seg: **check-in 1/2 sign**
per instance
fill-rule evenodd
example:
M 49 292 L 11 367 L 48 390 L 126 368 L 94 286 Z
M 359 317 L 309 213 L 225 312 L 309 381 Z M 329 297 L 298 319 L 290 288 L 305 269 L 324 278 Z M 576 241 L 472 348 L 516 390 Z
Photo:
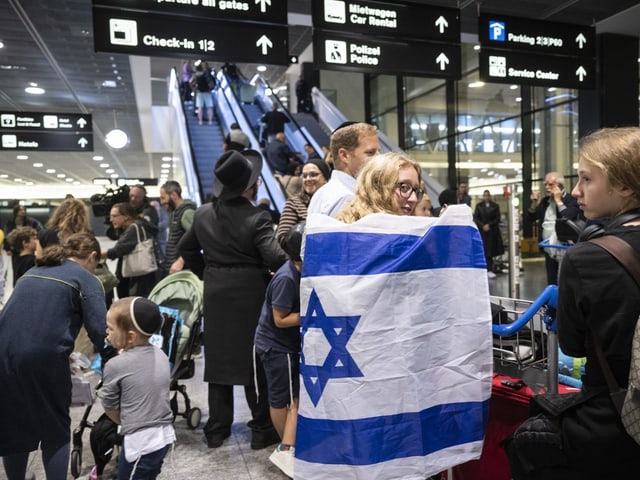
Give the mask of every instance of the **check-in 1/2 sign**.
M 380 73 L 416 75 L 456 79 L 460 77 L 460 50 L 458 45 L 427 43 L 429 42 L 395 42 L 384 40 L 349 37 L 330 32 L 316 31 L 313 36 L 314 64 L 320 68 L 369 73 Z
M 287 65 L 289 60 L 287 43 L 288 33 L 286 26 L 229 22 L 200 21 L 192 19 L 174 18 L 167 15 L 158 15 L 93 7 L 94 27 L 94 39 L 96 51 L 124 53 L 138 55 L 180 57 L 187 55 L 195 57 L 203 57 L 211 60 L 253 63 L 265 63 L 281 65 Z

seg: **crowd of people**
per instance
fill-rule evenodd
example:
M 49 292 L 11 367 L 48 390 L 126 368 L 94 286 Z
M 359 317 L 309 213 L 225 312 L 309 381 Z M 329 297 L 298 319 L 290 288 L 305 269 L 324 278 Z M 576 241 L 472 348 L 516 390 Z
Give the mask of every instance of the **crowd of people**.
M 188 268 L 204 280 L 204 380 L 208 385 L 209 418 L 203 428 L 208 448 L 219 448 L 230 435 L 234 417 L 233 385 L 243 386 L 250 413 L 251 447 L 259 450 L 276 444 L 269 460 L 293 479 L 299 390 L 300 332 L 300 273 L 304 262 L 303 235 L 308 214 L 324 214 L 348 224 L 378 213 L 404 216 L 441 215 L 450 204 L 471 204 L 467 184 L 443 191 L 439 198 L 440 210 L 435 212 L 426 193 L 420 165 L 407 155 L 393 152 L 381 154 L 376 127 L 366 123 L 346 122 L 332 132 L 330 143 L 332 166 L 324 159 L 309 155 L 300 165 L 301 190 L 288 194 L 278 225 L 257 203 L 264 155 L 248 148 L 243 136 L 231 131 L 223 154 L 216 162 L 212 201 L 199 207 L 183 197 L 180 183 L 170 180 L 160 187 L 160 204 L 170 213 L 166 249 L 157 255 L 158 270 L 135 277 L 123 275 L 123 259 L 144 239 L 158 236 L 158 213 L 150 203 L 143 186 L 131 188 L 128 201 L 112 204 L 108 217 L 117 237 L 112 247 L 103 250 L 91 232 L 87 208 L 81 200 L 65 198 L 44 227 L 18 205 L 5 231 L 5 249 L 10 250 L 16 276 L 15 287 L 0 315 L 0 387 L 7 393 L 0 398 L 0 423 L 17 434 L 0 439 L 0 454 L 9 480 L 24 479 L 28 454 L 41 446 L 44 466 L 49 478 L 65 478 L 69 456 L 70 428 L 69 407 L 71 390 L 68 358 L 82 326 L 96 349 L 106 360 L 103 402 L 106 414 L 122 426 L 125 442 L 118 467 L 123 478 L 137 468 L 155 479 L 170 444 L 175 440 L 168 401 L 168 362 L 148 342 L 161 323 L 157 307 L 145 298 L 161 277 Z M 559 427 L 550 416 L 537 417 L 516 431 L 505 443 L 514 479 L 563 478 L 604 478 L 614 470 L 618 479 L 638 465 L 640 448 L 625 432 L 610 397 L 597 349 L 599 345 L 621 388 L 626 388 L 629 371 L 632 331 L 640 311 L 636 284 L 623 266 L 596 245 L 586 240 L 573 247 L 560 262 L 545 251 L 549 283 L 559 283 L 558 317 L 560 346 L 566 354 L 587 358 L 583 392 L 568 408 Z M 588 237 L 616 235 L 640 252 L 640 185 L 636 176 L 640 143 L 639 128 L 603 129 L 580 141 L 578 182 L 570 195 L 564 189 L 564 179 L 557 171 L 546 174 L 544 185 L 547 195 L 542 201 L 535 192 L 527 214 L 541 222 L 541 239 L 547 239 L 556 219 L 584 216 L 597 227 Z M 493 258 L 504 251 L 499 229 L 500 209 L 486 189 L 472 214 L 482 239 L 490 278 Z M 116 260 L 117 302 L 110 298 L 93 273 L 102 258 Z M 17 417 L 10 412 L 15 404 L 22 404 L 28 413 Z M 45 309 L 57 322 L 42 322 Z

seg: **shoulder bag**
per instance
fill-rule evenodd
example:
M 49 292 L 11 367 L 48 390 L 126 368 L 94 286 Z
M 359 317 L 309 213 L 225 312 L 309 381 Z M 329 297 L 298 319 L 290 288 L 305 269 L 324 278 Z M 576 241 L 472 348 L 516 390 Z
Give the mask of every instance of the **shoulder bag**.
M 156 271 L 158 268 L 154 251 L 154 242 L 152 238 L 147 238 L 146 233 L 144 228 L 142 228 L 142 241 L 140 235 L 140 229 L 138 225 L 134 223 L 137 239 L 137 244 L 131 252 L 123 257 L 122 266 L 122 277 L 127 278 L 142 276 Z

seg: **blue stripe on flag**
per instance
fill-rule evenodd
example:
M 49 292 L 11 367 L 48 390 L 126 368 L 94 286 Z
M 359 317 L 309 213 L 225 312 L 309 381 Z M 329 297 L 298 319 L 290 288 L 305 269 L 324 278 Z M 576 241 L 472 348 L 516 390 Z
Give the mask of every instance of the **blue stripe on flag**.
M 384 273 L 394 273 L 418 270 L 449 268 L 486 268 L 486 264 L 481 237 L 477 229 L 471 226 L 456 226 L 444 225 L 431 227 L 423 236 L 353 232 L 312 233 L 306 236 L 305 254 L 302 275 L 306 277 L 311 276 L 336 275 L 370 275 Z
M 448 447 L 482 440 L 487 423 L 489 401 L 446 404 L 435 406 L 416 413 L 404 413 L 379 417 L 349 420 L 313 419 L 299 415 L 297 424 L 296 457 L 307 462 L 343 465 L 369 465 L 405 457 L 424 456 Z

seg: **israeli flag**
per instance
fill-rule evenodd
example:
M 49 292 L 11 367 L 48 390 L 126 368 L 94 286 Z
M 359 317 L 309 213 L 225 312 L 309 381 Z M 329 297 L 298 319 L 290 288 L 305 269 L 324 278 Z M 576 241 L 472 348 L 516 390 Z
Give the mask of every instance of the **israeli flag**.
M 300 398 L 294 470 L 296 480 L 348 480 L 423 479 L 453 466 L 480 457 L 488 414 L 492 372 L 492 348 L 490 303 L 483 246 L 469 206 L 450 206 L 441 218 L 410 217 L 374 213 L 349 226 L 325 215 L 308 215 L 301 286 L 301 326 L 302 342 Z

